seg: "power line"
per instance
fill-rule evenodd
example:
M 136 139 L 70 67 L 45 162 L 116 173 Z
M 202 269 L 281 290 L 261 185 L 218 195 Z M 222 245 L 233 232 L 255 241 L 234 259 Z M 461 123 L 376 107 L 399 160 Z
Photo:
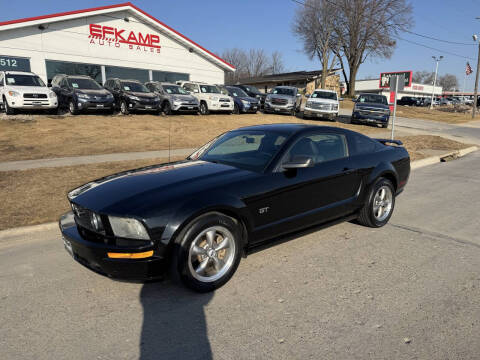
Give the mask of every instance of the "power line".
M 404 30 L 405 32 L 421 37 L 437 41 L 447 43 L 457 45 L 461 45 L 474 46 L 477 44 L 471 43 L 467 43 L 451 41 L 435 38 L 430 36 L 417 33 L 412 31 L 406 30 Z
M 410 40 L 405 39 L 398 36 L 392 36 L 400 40 L 404 41 L 420 46 L 443 53 L 458 57 L 462 58 L 463 59 L 467 59 L 475 61 L 476 59 L 471 58 L 466 56 L 450 52 L 432 47 Z

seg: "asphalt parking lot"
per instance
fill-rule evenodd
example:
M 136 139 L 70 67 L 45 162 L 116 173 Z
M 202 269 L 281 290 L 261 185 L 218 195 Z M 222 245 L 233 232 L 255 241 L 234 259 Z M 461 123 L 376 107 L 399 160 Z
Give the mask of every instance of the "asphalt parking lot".
M 4 239 L 0 243 L 0 345 L 3 359 L 50 359 L 57 358 L 84 359 L 317 359 L 418 359 L 477 359 L 480 348 L 480 245 L 478 215 L 480 155 L 476 152 L 464 158 L 413 171 L 406 191 L 398 199 L 396 209 L 389 225 L 380 229 L 370 229 L 351 223 L 345 223 L 305 234 L 255 253 L 244 259 L 232 280 L 215 293 L 199 295 L 167 282 L 140 284 L 113 281 L 100 276 L 74 263 L 63 249 L 58 230 L 41 232 Z

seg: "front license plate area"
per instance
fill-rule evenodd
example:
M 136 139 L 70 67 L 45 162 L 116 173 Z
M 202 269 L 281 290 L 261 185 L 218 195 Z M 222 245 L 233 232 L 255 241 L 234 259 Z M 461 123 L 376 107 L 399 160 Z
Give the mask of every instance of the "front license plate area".
M 102 104 L 97 104 L 96 107 L 98 108 L 102 108 L 105 106 Z
M 152 109 L 152 106 L 147 106 L 149 105 L 145 106 L 145 109 Z

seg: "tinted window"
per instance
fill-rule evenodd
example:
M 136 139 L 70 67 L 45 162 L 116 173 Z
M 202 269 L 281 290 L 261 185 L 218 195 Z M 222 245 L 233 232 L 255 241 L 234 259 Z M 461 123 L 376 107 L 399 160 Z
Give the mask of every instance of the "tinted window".
M 57 74 L 76 75 L 85 75 L 90 77 L 98 83 L 102 83 L 101 66 L 99 65 L 88 64 L 56 61 L 50 60 L 46 60 L 47 76 L 48 82 L 51 82 L 52 78 Z
M 122 67 L 105 66 L 106 78 L 134 79 L 144 83 L 149 81 L 149 70 Z
M 189 93 L 179 86 L 175 85 L 162 85 L 163 90 L 168 94 L 182 94 L 184 95 Z
M 361 103 L 367 102 L 368 103 L 377 103 L 381 104 L 388 105 L 388 103 L 386 97 L 382 95 L 370 94 L 362 94 L 358 97 L 357 101 Z
M 294 89 L 286 88 L 274 88 L 272 92 L 273 94 L 286 95 L 291 96 L 295 96 L 295 92 Z
M 345 136 L 340 134 L 317 134 L 313 135 L 309 135 L 301 138 L 291 147 L 283 161 L 292 161 L 295 156 L 308 156 L 312 158 L 316 164 L 337 159 L 343 158 L 348 156 L 347 142 Z
M 122 81 L 121 84 L 121 89 L 125 91 L 138 92 L 144 93 L 148 93 L 150 92 L 143 84 L 131 81 Z
M 238 97 L 248 97 L 248 96 L 242 89 L 233 87 L 227 87 L 231 96 Z
M 210 85 L 200 85 L 200 91 L 203 93 L 220 93 L 220 91 L 216 86 Z
M 282 135 L 273 132 L 257 131 L 232 131 L 221 136 L 199 157 L 202 160 L 221 163 L 253 171 L 262 171 L 270 162 L 280 149 L 286 138 Z
M 194 84 L 187 83 L 182 86 L 187 90 L 191 92 L 195 92 L 195 89 L 197 89 L 196 85 Z
M 92 80 L 87 78 L 68 78 L 68 83 L 71 88 L 76 89 L 97 90 L 102 88 L 99 84 Z
M 8 85 L 25 86 L 38 86 L 42 87 L 46 85 L 44 83 L 38 76 L 34 75 L 29 75 L 11 74 L 7 74 L 6 77 L 6 84 Z
M 253 86 L 245 85 L 244 88 L 249 92 L 257 94 L 261 94 L 259 90 L 255 87 Z
M 310 96 L 313 98 L 320 98 L 324 99 L 337 100 L 337 94 L 334 92 L 320 91 L 316 91 Z
M 355 155 L 360 154 L 370 153 L 375 151 L 376 145 L 375 141 L 365 136 L 358 134 L 352 134 L 353 146 L 355 154 Z
M 188 81 L 189 79 L 189 74 L 185 73 L 168 72 L 158 71 L 152 71 L 152 80 L 154 81 L 175 83 L 177 81 Z

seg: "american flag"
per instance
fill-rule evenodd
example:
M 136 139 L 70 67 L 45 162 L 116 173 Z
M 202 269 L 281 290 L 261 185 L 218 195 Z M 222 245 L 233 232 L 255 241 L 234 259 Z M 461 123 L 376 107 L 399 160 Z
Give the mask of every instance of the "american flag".
M 469 75 L 473 72 L 471 67 L 469 63 L 467 62 L 466 66 L 466 70 L 465 71 L 467 76 Z

